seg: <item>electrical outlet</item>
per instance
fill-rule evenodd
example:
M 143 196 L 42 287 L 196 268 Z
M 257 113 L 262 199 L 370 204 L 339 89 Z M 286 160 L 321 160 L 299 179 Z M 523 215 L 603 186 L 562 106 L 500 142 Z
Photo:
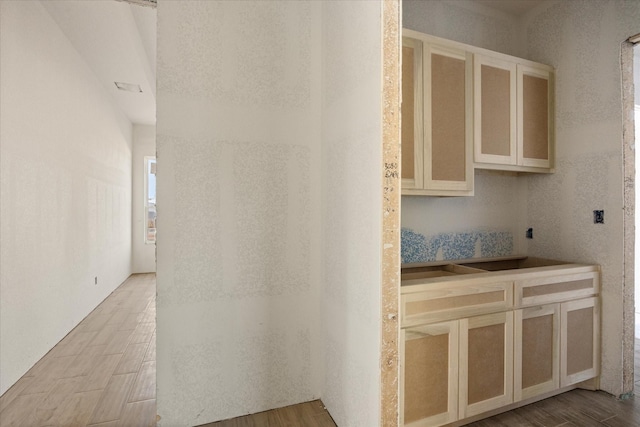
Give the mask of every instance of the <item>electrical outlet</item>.
M 594 220 L 594 224 L 604 224 L 604 210 L 594 210 L 593 212 Z
M 526 231 L 526 238 L 529 239 L 533 239 L 533 230 L 532 228 L 528 228 Z

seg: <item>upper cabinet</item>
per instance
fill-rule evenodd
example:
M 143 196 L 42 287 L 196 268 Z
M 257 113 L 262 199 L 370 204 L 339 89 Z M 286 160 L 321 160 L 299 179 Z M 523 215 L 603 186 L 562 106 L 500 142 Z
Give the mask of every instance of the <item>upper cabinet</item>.
M 504 170 L 518 172 L 553 172 L 554 143 L 553 108 L 553 69 L 549 66 L 403 29 L 402 70 L 402 195 L 460 196 L 473 195 L 473 168 Z
M 472 148 L 473 138 L 472 115 L 472 54 L 464 49 L 432 41 L 430 37 L 405 30 L 403 40 L 403 56 L 402 77 L 403 81 L 402 126 L 402 193 L 409 195 L 473 195 L 473 169 Z
M 551 67 L 524 60 L 479 54 L 474 54 L 474 148 L 475 164 L 476 168 L 509 170 L 523 172 L 551 172 L 553 147 L 553 123 Z

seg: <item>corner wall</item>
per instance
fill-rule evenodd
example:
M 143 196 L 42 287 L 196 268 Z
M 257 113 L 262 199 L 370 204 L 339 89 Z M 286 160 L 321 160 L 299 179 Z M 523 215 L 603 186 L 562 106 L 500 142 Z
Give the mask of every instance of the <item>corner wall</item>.
M 380 308 L 382 232 L 382 100 L 382 6 L 380 1 L 252 1 L 158 2 L 158 273 L 157 404 L 162 426 L 192 426 L 321 398 L 339 426 L 378 426 L 380 422 Z
M 382 3 L 377 1 L 323 1 L 322 6 L 322 53 L 323 87 L 322 118 L 323 165 L 322 174 L 323 184 L 324 286 L 322 290 L 322 313 L 324 325 L 323 347 L 325 351 L 323 400 L 338 426 L 380 426 L 380 380 L 381 325 L 380 316 L 382 229 L 382 39 Z
M 23 2 L 1 1 L 0 6 L 0 336 L 0 395 L 4 392 L 73 328 L 111 292 L 129 276 L 131 269 L 131 125 L 113 105 L 109 95 L 40 3 L 33 1 Z
M 158 3 L 157 134 L 158 231 L 157 240 L 157 408 L 161 426 L 192 426 L 321 398 L 322 373 L 321 322 L 319 300 L 322 277 L 321 193 L 320 26 L 320 2 L 234 1 L 167 1 Z

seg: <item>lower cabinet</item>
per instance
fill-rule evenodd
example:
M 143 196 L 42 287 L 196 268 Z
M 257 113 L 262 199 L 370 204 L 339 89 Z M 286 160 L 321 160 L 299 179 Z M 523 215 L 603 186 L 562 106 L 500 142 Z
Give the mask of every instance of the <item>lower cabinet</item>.
M 561 347 L 560 386 L 565 387 L 599 376 L 600 356 L 600 336 L 599 332 L 600 322 L 600 306 L 598 297 L 591 297 L 561 304 Z
M 403 329 L 401 329 L 401 352 L 403 359 L 400 378 L 401 382 L 400 416 L 402 425 L 414 427 L 423 426 L 439 426 L 458 420 L 458 365 L 459 343 L 459 320 L 440 323 Z
M 559 388 L 560 368 L 560 304 L 550 304 L 542 306 L 522 309 L 514 311 L 515 320 L 514 373 L 514 401 L 523 400 L 555 390 Z
M 542 305 L 401 329 L 401 360 L 400 409 L 401 425 L 409 427 L 437 427 L 480 414 L 517 402 L 545 394 L 596 377 L 599 373 L 599 301 L 596 296 L 572 301 Z
M 513 379 L 513 312 L 503 312 L 458 320 L 403 329 L 401 333 L 403 359 L 401 377 L 404 381 L 401 385 L 402 395 L 400 408 L 402 425 L 414 427 L 423 426 L 440 426 L 512 403 Z
M 513 312 L 509 311 L 464 319 L 460 319 L 460 350 L 459 365 L 460 369 L 459 386 L 460 420 L 478 414 L 513 403 Z

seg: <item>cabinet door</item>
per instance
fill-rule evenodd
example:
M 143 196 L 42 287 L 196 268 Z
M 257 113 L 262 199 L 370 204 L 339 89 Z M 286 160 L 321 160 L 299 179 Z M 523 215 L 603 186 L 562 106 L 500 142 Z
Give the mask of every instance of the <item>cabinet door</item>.
M 599 345 L 600 334 L 599 330 L 600 320 L 600 310 L 599 301 L 596 297 L 561 303 L 561 379 L 560 383 L 561 387 L 572 385 L 596 377 L 599 373 L 600 356 Z
M 473 190 L 473 178 L 472 147 L 473 139 L 472 124 L 472 94 L 471 90 L 472 80 L 472 55 L 466 51 L 430 43 L 424 43 L 425 70 L 425 83 L 424 88 L 425 110 L 424 114 L 425 130 L 424 172 L 425 188 L 431 190 L 466 192 L 470 194 Z
M 560 326 L 560 304 L 551 304 L 543 306 L 529 308 L 515 311 L 514 374 L 514 401 L 519 401 L 545 393 L 559 388 L 560 340 L 559 330 Z
M 476 54 L 474 58 L 474 148 L 475 161 L 481 163 L 516 165 L 517 161 L 517 143 L 516 136 L 517 116 L 516 63 Z
M 423 43 L 419 40 L 403 36 L 402 57 L 402 95 L 401 114 L 402 118 L 401 137 L 401 149 L 402 165 L 401 169 L 402 189 L 421 189 L 423 185 L 423 155 L 424 151 L 423 140 L 423 82 L 422 65 Z
M 460 389 L 459 402 L 460 408 L 459 417 L 464 418 L 478 414 L 512 403 L 513 399 L 513 312 L 506 312 L 474 317 L 460 320 Z
M 458 403 L 458 320 L 436 324 L 404 329 L 401 330 L 400 416 L 402 425 L 415 427 L 422 426 L 439 426 L 457 420 Z
M 518 118 L 518 164 L 525 166 L 551 168 L 551 159 L 552 149 L 551 145 L 553 126 L 552 104 L 550 103 L 552 91 L 552 83 L 549 70 L 519 64 L 517 68 Z

